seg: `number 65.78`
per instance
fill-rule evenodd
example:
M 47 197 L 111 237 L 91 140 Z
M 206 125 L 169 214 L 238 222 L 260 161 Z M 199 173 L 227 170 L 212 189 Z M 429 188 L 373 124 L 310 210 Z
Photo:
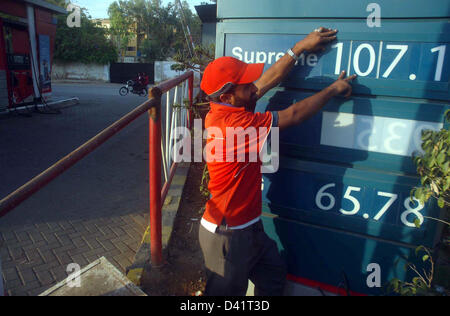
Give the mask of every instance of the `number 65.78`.
M 415 203 L 408 197 L 404 202 L 405 211 L 401 215 L 401 222 L 408 227 L 416 227 L 415 223 L 408 220 L 409 215 L 414 215 L 419 221 L 420 225 L 423 223 L 424 219 L 423 215 L 419 212 L 424 209 L 424 205 L 414 198 L 414 201 L 417 202 L 417 207 L 412 206 L 410 205 Z M 316 196 L 315 201 L 318 208 L 325 211 L 328 211 L 334 208 L 336 204 L 336 200 L 333 194 L 326 192 L 328 189 L 336 187 L 336 183 L 331 183 L 321 187 Z M 343 197 L 351 202 L 354 208 L 347 210 L 340 208 L 339 212 L 344 215 L 348 216 L 357 215 L 361 208 L 361 205 L 358 199 L 351 194 L 354 192 L 360 192 L 362 188 L 353 186 L 348 186 Z M 373 218 L 374 221 L 379 221 L 382 217 L 390 208 L 398 198 L 398 195 L 393 193 L 377 191 L 377 196 L 381 197 L 388 198 L 386 202 Z

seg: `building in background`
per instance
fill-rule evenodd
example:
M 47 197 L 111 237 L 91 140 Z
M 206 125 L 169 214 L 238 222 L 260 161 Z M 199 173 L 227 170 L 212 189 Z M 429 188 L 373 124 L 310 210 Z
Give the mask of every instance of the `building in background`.
M 140 42 L 146 38 L 145 34 L 135 35 L 130 29 L 130 36 L 126 47 L 122 47 L 120 37 L 115 35 L 108 34 L 108 39 L 112 40 L 116 47 L 119 54 L 117 62 L 120 63 L 137 63 L 141 61 L 140 59 L 141 55 L 139 48 L 138 42 Z M 111 22 L 110 19 L 94 19 L 93 22 L 106 29 L 110 30 L 111 26 Z
M 41 0 L 1 0 L 0 5 L 0 111 L 15 107 L 39 102 L 42 98 L 47 99 L 51 96 L 51 71 L 57 22 L 53 14 L 67 14 L 66 10 Z

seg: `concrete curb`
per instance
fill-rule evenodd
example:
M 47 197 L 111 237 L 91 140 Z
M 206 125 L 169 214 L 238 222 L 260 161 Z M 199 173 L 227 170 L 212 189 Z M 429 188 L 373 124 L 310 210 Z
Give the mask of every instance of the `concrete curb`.
M 46 103 L 51 107 L 52 107 L 60 109 L 66 108 L 79 104 L 79 99 L 78 97 L 74 97 L 72 98 L 66 99 L 52 102 Z M 42 106 L 44 105 L 39 105 Z
M 96 80 L 86 80 L 78 79 L 80 80 L 74 79 L 63 79 L 59 80 L 55 80 L 51 82 L 56 85 L 61 84 L 106 84 L 111 83 L 110 81 Z
M 78 278 L 79 286 L 73 286 L 72 284 L 77 282 L 77 280 L 72 280 L 70 276 L 39 295 L 40 296 L 116 296 L 120 297 L 135 296 L 147 296 L 143 291 L 129 280 L 109 261 L 104 257 L 103 257 L 93 262 L 82 269 L 78 273 Z
M 47 105 L 41 104 L 38 104 L 37 107 L 43 109 L 48 105 L 50 107 L 53 109 L 61 109 L 70 107 L 79 104 L 79 99 L 78 97 L 74 97 L 72 98 L 48 102 Z M 30 105 L 26 106 L 19 107 L 12 109 L 8 109 L 4 111 L 0 112 L 0 115 L 6 115 L 11 113 L 15 113 L 17 111 L 26 110 L 26 109 L 30 110 L 35 108 L 35 105 Z
M 162 211 L 162 246 L 163 250 L 167 247 L 172 233 L 174 221 L 178 211 L 183 191 L 187 178 L 190 166 L 190 163 L 184 163 L 178 165 L 166 198 L 163 204 Z M 149 225 L 144 234 L 142 240 L 133 262 L 126 270 L 126 274 L 129 280 L 138 286 L 140 286 L 145 269 L 151 265 L 150 233 L 151 229 Z

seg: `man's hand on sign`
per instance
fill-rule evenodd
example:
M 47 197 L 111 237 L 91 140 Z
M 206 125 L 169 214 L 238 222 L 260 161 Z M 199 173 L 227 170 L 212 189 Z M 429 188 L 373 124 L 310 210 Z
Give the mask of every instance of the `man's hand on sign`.
M 325 50 L 327 45 L 333 41 L 338 37 L 336 35 L 338 31 L 329 29 L 327 28 L 321 27 L 312 32 L 305 38 L 297 43 L 295 48 L 299 51 L 305 50 L 309 52 L 321 52 Z
M 342 71 L 337 81 L 334 82 L 330 87 L 335 91 L 336 95 L 342 95 L 347 98 L 351 96 L 352 92 L 352 87 L 350 83 L 353 80 L 357 77 L 357 75 L 353 75 L 346 78 L 346 71 Z
M 355 74 L 346 78 L 346 72 L 343 70 L 337 80 L 332 85 L 313 95 L 296 103 L 284 110 L 278 112 L 279 120 L 278 127 L 282 130 L 290 126 L 293 126 L 301 123 L 314 115 L 333 97 L 339 95 L 343 95 L 346 97 L 350 97 L 352 90 L 351 81 L 357 77 Z

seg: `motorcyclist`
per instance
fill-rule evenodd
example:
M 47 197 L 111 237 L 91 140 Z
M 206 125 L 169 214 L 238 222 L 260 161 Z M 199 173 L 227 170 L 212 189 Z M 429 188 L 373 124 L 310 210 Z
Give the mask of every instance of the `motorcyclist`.
M 146 85 L 145 84 L 145 79 L 143 73 L 139 72 L 135 80 L 133 81 L 135 82 L 133 88 L 135 91 L 139 91 L 143 89 Z
M 148 89 L 149 81 L 149 77 L 144 71 L 143 75 L 144 81 L 144 85 L 145 89 Z

